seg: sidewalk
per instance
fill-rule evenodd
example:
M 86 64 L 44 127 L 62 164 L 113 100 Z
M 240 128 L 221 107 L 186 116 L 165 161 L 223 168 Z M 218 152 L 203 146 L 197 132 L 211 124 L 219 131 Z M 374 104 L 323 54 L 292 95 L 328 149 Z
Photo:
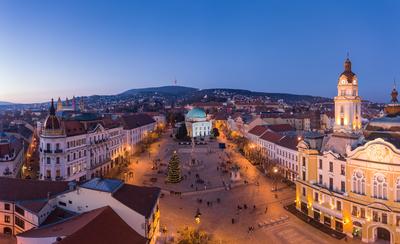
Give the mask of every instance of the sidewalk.
M 284 207 L 285 209 L 300 219 L 314 227 L 319 230 L 339 240 L 343 239 L 347 235 L 345 234 L 332 229 L 325 225 L 315 220 L 301 212 L 296 209 L 295 204 L 295 202 Z

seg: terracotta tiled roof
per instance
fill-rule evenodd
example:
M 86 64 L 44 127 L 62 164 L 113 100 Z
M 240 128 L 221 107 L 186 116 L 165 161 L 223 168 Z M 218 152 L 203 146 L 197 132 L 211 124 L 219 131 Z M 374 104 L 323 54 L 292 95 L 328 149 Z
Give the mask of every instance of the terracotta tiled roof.
M 68 190 L 68 182 L 58 181 L 44 181 L 30 180 L 10 178 L 0 177 L 0 200 L 5 201 L 9 201 L 13 202 L 26 200 L 43 199 L 48 197 L 48 195 L 53 196 L 64 191 Z
M 46 199 L 39 199 L 41 200 L 36 200 L 20 201 L 17 203 L 19 206 L 24 208 L 30 211 L 31 212 L 35 213 L 39 213 L 42 208 L 47 204 L 48 200 Z
M 84 124 L 78 121 L 72 120 L 66 120 L 62 122 L 67 136 L 74 136 L 79 135 L 86 134 L 86 130 L 85 129 Z
M 275 124 L 273 125 L 268 125 L 268 129 L 272 130 L 271 131 L 277 132 L 281 132 L 294 131 L 295 130 L 291 125 L 287 124 Z
M 148 187 L 138 186 L 125 184 L 117 190 L 112 196 L 119 201 L 128 207 L 141 214 L 147 218 L 149 218 L 154 208 L 155 208 L 161 191 L 160 188 L 154 187 Z
M 133 129 L 147 125 L 155 122 L 153 118 L 150 116 L 146 114 L 131 114 L 133 115 L 128 115 L 122 116 L 122 123 L 124 127 L 125 130 Z
M 283 136 L 277 143 L 277 144 L 283 147 L 288 148 L 293 150 L 297 150 L 298 140 L 297 136 Z
M 277 143 L 282 137 L 282 136 L 274 132 L 268 131 L 264 133 L 260 138 L 263 140 L 268 141 L 273 143 Z
M 35 229 L 33 229 L 17 235 L 18 237 L 31 238 L 61 237 L 65 236 L 64 238 L 57 242 L 62 244 L 91 243 L 101 244 L 124 243 L 147 243 L 147 239 L 143 237 L 135 231 L 125 222 L 121 218 L 111 207 L 107 206 L 105 207 L 99 208 L 70 218 L 66 220 L 62 221 Z
M 258 136 L 260 136 L 267 131 L 267 130 L 266 126 L 260 125 L 258 125 L 256 126 L 249 131 L 248 133 L 251 134 Z

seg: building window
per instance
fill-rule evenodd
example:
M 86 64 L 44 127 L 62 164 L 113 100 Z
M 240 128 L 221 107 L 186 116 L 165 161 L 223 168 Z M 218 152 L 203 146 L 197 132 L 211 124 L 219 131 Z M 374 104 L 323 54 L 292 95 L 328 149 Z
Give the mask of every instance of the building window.
M 10 223 L 10 216 L 8 215 L 4 215 L 4 222 L 6 223 Z
M 15 212 L 16 212 L 22 216 L 24 216 L 24 209 L 21 208 L 16 205 L 15 206 Z
M 319 196 L 318 192 L 315 192 L 314 195 L 314 201 L 318 202 L 319 200 Z
M 302 159 L 302 164 L 304 168 L 306 165 L 306 160 L 304 156 Z
M 25 225 L 24 224 L 24 220 L 21 219 L 17 216 L 15 216 L 15 225 L 16 225 L 21 228 L 24 229 Z
M 345 165 L 341 165 L 341 175 L 345 176 Z
M 329 172 L 333 172 L 333 162 L 329 162 Z
M 332 191 L 333 189 L 333 178 L 330 177 L 329 180 L 329 190 Z
M 61 201 L 59 201 L 59 205 L 64 206 L 64 208 L 67 204 L 65 202 Z
M 365 214 L 366 214 L 365 208 L 361 208 L 361 218 L 365 218 Z
M 344 118 L 340 118 L 340 125 L 343 126 L 344 126 Z
M 377 211 L 373 211 L 373 221 L 375 222 L 379 222 L 380 218 L 379 220 L 379 215 Z
M 342 207 L 341 209 L 341 202 L 339 201 L 336 202 L 336 207 L 338 211 L 341 211 Z
M 322 185 L 323 183 L 323 176 L 321 175 L 319 175 L 319 184 Z
M 306 188 L 304 186 L 302 189 L 303 196 L 305 197 L 306 195 Z
M 382 213 L 382 222 L 383 224 L 387 224 L 387 219 L 388 217 L 386 213 Z
M 352 214 L 353 216 L 357 216 L 358 212 L 357 210 L 357 206 L 352 206 Z
M 58 156 L 56 159 L 56 164 L 60 164 L 60 158 Z
M 345 186 L 345 181 L 341 181 L 341 191 L 344 192 L 346 191 Z
M 47 164 L 50 164 L 51 162 L 50 157 L 47 157 L 46 160 L 47 160 Z
M 400 178 L 398 178 L 396 182 L 396 201 L 400 202 Z
M 302 180 L 305 181 L 306 179 L 306 172 L 304 171 L 302 171 Z
M 321 169 L 323 169 L 322 159 L 319 159 L 319 169 L 323 170 Z
M 5 203 L 4 206 L 5 211 L 6 210 L 10 210 L 10 204 L 9 203 Z
M 374 177 L 373 186 L 373 196 L 374 198 L 383 199 L 387 199 L 387 185 L 386 180 L 384 176 L 380 174 L 376 174 Z
M 352 191 L 355 193 L 365 195 L 365 179 L 364 174 L 360 171 L 354 171 L 352 178 Z

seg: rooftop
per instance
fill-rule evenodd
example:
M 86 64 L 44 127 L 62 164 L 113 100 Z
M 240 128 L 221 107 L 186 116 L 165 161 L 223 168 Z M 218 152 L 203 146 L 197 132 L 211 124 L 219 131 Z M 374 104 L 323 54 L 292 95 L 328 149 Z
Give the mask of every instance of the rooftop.
M 95 190 L 113 193 L 113 192 L 119 188 L 124 184 L 123 181 L 116 179 L 108 179 L 98 178 L 94 178 L 82 184 L 81 187 Z

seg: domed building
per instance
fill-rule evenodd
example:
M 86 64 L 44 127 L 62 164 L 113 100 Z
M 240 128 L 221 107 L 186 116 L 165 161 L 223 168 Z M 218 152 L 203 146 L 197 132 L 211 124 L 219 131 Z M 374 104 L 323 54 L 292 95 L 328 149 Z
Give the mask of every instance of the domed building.
M 200 108 L 193 108 L 186 114 L 185 118 L 185 122 L 188 133 L 188 134 L 191 138 L 202 137 L 206 137 L 210 135 L 212 126 L 211 121 L 208 120 L 206 114 L 204 110 Z

